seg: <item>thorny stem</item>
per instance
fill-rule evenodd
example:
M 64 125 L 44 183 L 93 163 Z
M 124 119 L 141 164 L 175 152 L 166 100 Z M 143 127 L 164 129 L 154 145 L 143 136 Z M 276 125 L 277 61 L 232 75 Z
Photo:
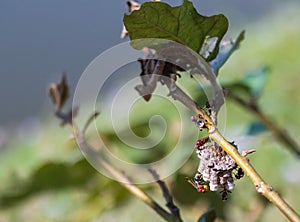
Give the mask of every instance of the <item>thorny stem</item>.
M 74 136 L 78 144 L 78 145 L 85 154 L 91 155 L 96 158 L 95 159 L 95 164 L 99 165 L 109 172 L 110 174 L 120 181 L 119 184 L 121 185 L 134 195 L 141 200 L 150 207 L 158 214 L 167 221 L 172 222 L 182 222 L 182 221 L 178 212 L 178 214 L 174 214 L 173 212 L 169 213 L 163 208 L 154 200 L 142 190 L 132 183 L 128 177 L 123 173 L 118 170 L 112 166 L 106 161 L 97 154 L 87 143 L 82 132 L 80 132 L 73 122 L 68 122 L 71 127 L 73 132 L 73 136 Z M 58 117 L 61 115 L 57 115 Z
M 262 194 L 264 196 L 271 202 L 291 221 L 300 221 L 300 217 L 279 195 L 272 187 L 264 181 L 249 162 L 247 158 L 239 154 L 236 148 L 229 143 L 220 133 L 217 129 L 214 132 L 210 133 L 210 138 L 219 144 L 236 162 L 243 170 L 254 184 L 258 193 Z
M 218 130 L 211 119 L 204 110 L 199 107 L 192 99 L 177 86 L 175 90 L 173 85 L 171 89 L 167 81 L 166 84 L 169 89 L 170 95 L 173 99 L 177 100 L 182 103 L 195 113 L 197 113 L 204 123 L 208 130 L 209 136 L 215 142 L 222 147 L 225 152 L 232 157 L 235 161 L 243 170 L 248 176 L 254 184 L 258 193 L 262 194 L 264 196 L 271 202 L 291 221 L 296 222 L 300 222 L 300 217 L 279 195 L 272 187 L 264 181 L 249 162 L 249 161 L 246 157 L 241 155 L 236 148 L 225 139 Z
M 296 154 L 299 159 L 300 157 L 300 152 L 298 144 L 286 133 L 286 131 L 278 126 L 263 113 L 256 103 L 252 103 L 245 100 L 229 92 L 228 97 L 243 107 L 247 110 L 251 111 L 254 115 L 256 115 L 259 120 L 271 131 L 278 140 L 287 146 L 290 150 Z

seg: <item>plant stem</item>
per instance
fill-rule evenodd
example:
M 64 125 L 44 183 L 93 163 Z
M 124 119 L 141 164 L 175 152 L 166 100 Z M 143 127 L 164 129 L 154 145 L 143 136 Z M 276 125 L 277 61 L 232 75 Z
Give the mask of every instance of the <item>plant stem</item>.
M 174 217 L 175 218 L 176 218 L 178 222 L 180 222 L 182 221 L 180 215 L 180 211 L 178 207 L 174 204 L 172 195 L 170 193 L 168 188 L 167 187 L 165 182 L 161 180 L 160 180 L 159 176 L 156 171 L 150 168 L 149 171 L 153 176 L 153 177 L 156 181 L 160 187 L 164 198 L 166 201 L 166 205 L 171 213 Z
M 217 129 L 214 132 L 210 133 L 210 138 L 220 145 L 236 162 L 244 171 L 254 184 L 258 193 L 262 194 L 264 196 L 271 202 L 291 221 L 300 221 L 300 217 L 279 195 L 272 187 L 265 182 L 255 170 L 246 157 L 240 155 L 236 148 L 229 143 L 220 133 Z
M 177 86 L 175 90 L 166 80 L 166 84 L 170 91 L 170 95 L 173 99 L 177 100 L 182 103 L 194 112 L 197 113 L 204 123 L 208 130 L 209 136 L 210 138 L 223 148 L 224 151 L 234 159 L 236 163 L 240 166 L 256 187 L 257 192 L 261 194 L 267 198 L 271 202 L 291 221 L 296 222 L 300 222 L 300 217 L 279 195 L 273 188 L 264 181 L 249 162 L 248 158 L 239 154 L 238 150 L 223 137 L 220 133 L 211 119 L 206 113 L 203 109 L 199 108 L 195 102 L 184 92 Z
M 251 111 L 274 135 L 277 139 L 277 140 L 286 145 L 291 151 L 295 153 L 298 158 L 300 158 L 300 150 L 298 145 L 289 135 L 285 130 L 281 128 L 277 125 L 266 115 L 263 112 L 258 106 L 255 102 L 251 102 L 246 101 L 239 97 L 229 92 L 228 97 L 247 110 Z

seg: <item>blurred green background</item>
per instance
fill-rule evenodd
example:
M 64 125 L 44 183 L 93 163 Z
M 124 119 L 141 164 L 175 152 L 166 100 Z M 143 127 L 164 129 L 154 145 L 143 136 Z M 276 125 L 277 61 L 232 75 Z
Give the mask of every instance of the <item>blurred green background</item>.
M 16 117 L 8 115 L 9 111 L 2 113 L 3 123 L 0 129 L 0 222 L 15 221 L 163 221 L 159 216 L 139 200 L 132 196 L 117 183 L 101 175 L 87 163 L 73 141 L 67 139 L 70 134 L 69 128 L 60 128 L 58 120 L 51 114 L 52 108 L 46 94 L 39 94 L 43 102 L 39 103 L 40 109 L 33 112 L 19 95 L 14 99 L 7 98 L 7 94 L 3 101 L 10 100 L 21 105 L 11 107 Z M 296 1 L 289 1 L 285 3 L 265 3 L 260 8 L 260 3 L 252 2 L 252 15 L 241 13 L 250 5 L 239 5 L 232 1 L 215 4 L 216 8 L 205 6 L 206 13 L 227 13 L 231 24 L 227 38 L 236 36 L 242 29 L 246 29 L 246 39 L 221 70 L 219 78 L 221 84 L 228 84 L 241 80 L 245 74 L 263 66 L 268 66 L 270 70 L 259 103 L 263 111 L 279 125 L 284 127 L 289 134 L 300 144 L 300 120 L 298 116 L 300 112 L 300 54 L 300 37 L 299 15 L 300 4 Z M 277 209 L 257 194 L 253 185 L 247 177 L 236 182 L 236 186 L 228 201 L 223 202 L 218 193 L 199 194 L 185 180 L 185 176 L 193 177 L 199 160 L 193 154 L 183 167 L 165 180 L 181 210 L 184 221 L 196 221 L 199 216 L 211 207 L 216 209 L 219 221 L 287 221 Z M 254 136 L 247 134 L 250 124 L 256 121 L 256 117 L 228 99 L 226 103 L 227 113 L 227 122 L 225 134 L 229 141 L 234 140 L 242 149 L 257 149 L 256 153 L 250 156 L 251 162 L 264 179 L 269 183 L 299 212 L 300 208 L 300 161 L 282 145 L 267 131 Z M 111 13 L 117 13 L 118 23 L 112 22 L 109 26 L 99 27 L 107 36 L 113 28 L 112 35 L 120 34 L 122 11 L 126 9 L 121 5 L 115 12 L 112 7 Z M 140 186 L 163 205 L 165 204 L 157 184 L 148 184 Z M 135 124 L 137 132 L 147 135 L 147 123 L 138 112 Z M 33 78 L 33 84 L 46 88 L 45 80 L 55 80 L 59 78 L 59 71 L 49 71 L 49 75 L 40 85 L 39 78 Z M 166 144 L 172 144 L 172 136 L 168 134 L 160 148 L 162 152 L 158 156 L 167 152 Z M 114 45 L 118 40 L 109 41 L 105 39 L 100 49 Z M 71 89 L 75 89 L 75 83 L 79 75 L 74 77 L 70 72 Z M 67 69 L 78 74 L 84 68 L 84 64 L 80 67 Z M 201 4 L 209 5 L 209 2 L 194 1 L 201 14 Z M 69 67 L 77 62 L 67 58 Z M 115 137 L 108 133 L 107 137 L 114 143 Z M 104 1 L 99 9 L 108 7 Z M 129 158 L 138 158 L 129 152 Z M 96 54 L 95 50 L 88 58 L 92 58 Z M 171 113 L 165 111 L 169 118 L 172 119 Z M 64 68 L 56 64 L 56 70 Z M 22 116 L 22 106 L 25 111 L 26 115 Z M 160 109 L 165 110 L 162 103 Z M 222 3 L 224 8 L 219 8 Z M 90 61 L 86 58 L 86 64 Z

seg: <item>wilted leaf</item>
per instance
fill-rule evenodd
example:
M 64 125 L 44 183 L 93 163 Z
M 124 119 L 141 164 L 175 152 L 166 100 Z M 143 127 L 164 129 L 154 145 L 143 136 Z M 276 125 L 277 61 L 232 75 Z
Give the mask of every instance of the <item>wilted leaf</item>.
M 128 8 L 128 12 L 132 13 L 131 12 L 133 11 L 141 9 L 140 8 L 140 4 L 138 2 L 134 1 L 130 0 L 132 1 L 127 1 L 126 3 Z M 128 33 L 128 32 L 124 24 L 123 23 L 123 28 L 121 34 L 120 38 L 121 37 L 123 39 L 127 37 Z
M 202 215 L 198 220 L 198 222 L 213 222 L 216 218 L 216 214 L 214 209 L 211 209 L 209 210 Z
M 217 54 L 220 42 L 228 28 L 228 20 L 223 14 L 208 17 L 200 15 L 196 10 L 190 1 L 185 0 L 181 6 L 173 7 L 165 3 L 159 2 L 147 2 L 141 5 L 141 9 L 133 12 L 129 15 L 124 15 L 124 23 L 129 33 L 130 39 L 132 40 L 148 38 L 158 38 L 172 40 L 187 46 L 198 53 L 207 37 L 217 37 L 216 46 L 208 60 L 212 60 Z
M 132 1 L 127 1 L 126 3 L 128 8 L 128 12 L 132 12 L 133 11 L 141 9 L 140 8 L 140 4 L 138 2 L 134 1 L 130 0 Z
M 66 80 L 66 76 L 63 72 L 63 74 L 61 82 L 57 83 L 52 83 L 49 88 L 49 95 L 57 110 L 60 110 L 63 106 L 67 100 L 69 96 L 69 89 Z
M 209 63 L 214 71 L 215 74 L 218 75 L 219 70 L 225 63 L 234 51 L 238 49 L 241 42 L 242 41 L 244 40 L 245 32 L 246 31 L 242 31 L 234 42 L 228 42 L 230 43 L 225 42 L 220 44 L 220 49 L 218 54 L 216 58 Z

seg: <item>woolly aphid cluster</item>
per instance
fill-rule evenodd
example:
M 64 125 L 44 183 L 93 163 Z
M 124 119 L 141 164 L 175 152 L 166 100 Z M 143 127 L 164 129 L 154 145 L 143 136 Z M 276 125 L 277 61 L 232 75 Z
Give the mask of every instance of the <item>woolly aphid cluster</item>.
M 222 188 L 222 199 L 226 200 L 228 194 L 234 187 L 234 178 L 239 179 L 244 175 L 243 171 L 229 155 L 217 144 L 210 141 L 209 138 L 206 138 L 201 140 L 197 140 L 195 147 L 196 153 L 200 161 L 197 172 L 194 178 L 195 188 L 200 192 L 212 191 L 216 191 Z M 198 127 L 201 131 L 203 128 L 201 121 L 196 117 L 192 117 L 192 121 L 196 123 L 197 129 Z

